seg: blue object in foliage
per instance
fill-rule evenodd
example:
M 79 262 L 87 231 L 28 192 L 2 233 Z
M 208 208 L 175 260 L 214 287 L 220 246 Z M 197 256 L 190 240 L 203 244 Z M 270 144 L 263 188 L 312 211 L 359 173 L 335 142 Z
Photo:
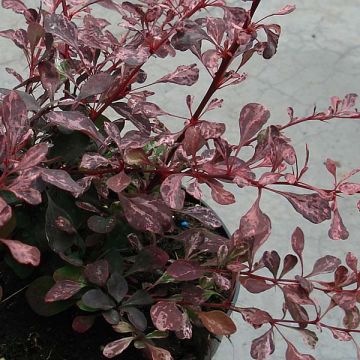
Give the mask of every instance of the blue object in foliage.
M 179 224 L 179 226 L 183 229 L 188 229 L 190 226 L 188 221 L 186 220 L 181 220 Z

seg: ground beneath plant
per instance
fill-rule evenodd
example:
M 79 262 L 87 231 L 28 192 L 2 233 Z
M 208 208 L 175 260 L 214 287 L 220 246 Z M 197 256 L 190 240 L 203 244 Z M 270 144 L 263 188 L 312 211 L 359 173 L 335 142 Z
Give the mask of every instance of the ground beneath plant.
M 25 298 L 24 291 L 20 293 L 0 305 L 0 360 L 102 360 L 106 359 L 102 354 L 102 349 L 104 345 L 120 337 L 111 328 L 106 322 L 99 318 L 96 322 L 94 327 L 84 334 L 78 334 L 71 329 L 72 320 L 77 314 L 76 309 L 71 309 L 55 316 L 49 317 L 42 317 L 34 313 L 28 305 Z M 205 336 L 198 336 L 187 343 L 181 342 L 174 337 L 171 341 L 163 340 L 161 346 L 166 347 L 173 355 L 175 360 L 199 360 L 204 358 L 208 344 Z M 20 280 L 0 262 L 0 284 L 5 290 L 5 297 L 26 285 L 29 281 Z M 130 348 L 121 355 L 115 358 L 122 360 L 146 360 L 140 351 Z

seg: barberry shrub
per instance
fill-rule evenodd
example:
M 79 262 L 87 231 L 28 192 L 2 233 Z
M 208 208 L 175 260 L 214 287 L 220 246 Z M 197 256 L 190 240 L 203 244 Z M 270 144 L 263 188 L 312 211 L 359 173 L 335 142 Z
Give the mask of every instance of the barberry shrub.
M 317 344 L 317 331 L 327 332 L 337 340 L 354 342 L 360 360 L 360 349 L 352 336 L 359 331 L 360 276 L 357 256 L 349 251 L 343 260 L 329 254 L 319 258 L 309 273 L 304 268 L 304 234 L 301 228 L 295 228 L 290 239 L 293 251 L 282 259 L 276 250 L 264 251 L 264 245 L 271 233 L 271 218 L 261 210 L 262 194 L 268 192 L 286 199 L 295 216 L 302 216 L 313 224 L 329 222 L 328 236 L 333 240 L 346 240 L 349 236 L 338 206 L 338 197 L 360 194 L 360 185 L 353 178 L 360 170 L 355 168 L 339 179 L 336 162 L 326 159 L 325 167 L 334 180 L 332 188 L 322 188 L 306 182 L 309 164 L 309 148 L 302 165 L 285 131 L 298 124 L 337 119 L 360 119 L 360 113 L 355 109 L 356 94 L 349 94 L 343 99 L 334 96 L 326 110 L 301 117 L 288 107 L 288 120 L 278 125 L 267 125 L 271 112 L 260 103 L 248 103 L 239 110 L 239 141 L 232 145 L 225 137 L 225 124 L 206 120 L 207 113 L 226 105 L 221 96 L 221 89 L 242 84 L 247 79 L 241 68 L 255 56 L 271 59 L 276 53 L 281 27 L 270 22 L 275 17 L 292 13 L 296 6 L 289 5 L 260 20 L 254 19 L 261 0 L 245 1 L 244 7 L 227 5 L 225 0 L 147 0 L 121 3 L 111 0 L 43 0 L 38 8 L 29 8 L 20 0 L 2 0 L 2 7 L 22 15 L 26 28 L 3 30 L 0 34 L 22 50 L 29 67 L 26 76 L 10 68 L 5 69 L 19 81 L 13 89 L 0 89 L 0 240 L 5 261 L 15 271 L 32 275 L 33 267 L 42 268 L 41 275 L 32 282 L 26 293 L 29 304 L 38 314 L 50 316 L 75 305 L 81 312 L 71 324 L 76 332 L 86 332 L 98 317 L 102 317 L 119 334 L 118 339 L 106 345 L 102 353 L 109 358 L 119 355 L 132 344 L 151 359 L 174 359 L 172 354 L 160 341 L 165 338 L 187 341 L 201 329 L 218 336 L 234 334 L 236 326 L 228 314 L 229 310 L 240 313 L 244 321 L 260 331 L 260 336 L 252 341 L 250 354 L 253 359 L 267 359 L 275 350 L 274 333 L 278 332 L 287 344 L 285 359 L 315 359 L 312 355 L 300 353 L 286 335 L 289 329 L 300 332 L 312 348 Z M 228 238 L 221 232 L 222 222 L 202 201 L 204 189 L 209 189 L 213 200 L 222 206 L 236 202 L 231 186 L 258 191 L 253 204 L 241 217 L 238 229 Z M 159 86 L 191 86 L 199 81 L 201 67 L 208 71 L 203 80 L 208 86 L 204 94 L 188 95 L 181 99 L 188 114 L 180 131 L 170 131 L 167 120 L 183 118 L 156 104 L 151 98 Z M 276 290 L 284 299 L 278 303 L 283 315 L 278 319 L 264 309 L 242 305 L 241 294 L 237 306 L 233 302 L 238 283 L 243 291 L 268 297 Z M 194 59 L 149 83 L 144 65 L 153 58 L 149 71 L 163 58 L 176 56 L 178 52 L 185 52 Z M 108 20 L 94 16 L 92 10 L 96 5 L 117 14 L 120 35 L 110 32 Z M 342 310 L 343 326 L 333 326 L 326 319 L 336 309 Z M 54 270 L 44 259 L 52 256 L 63 264 Z M 321 308 L 317 300 L 319 293 L 327 298 L 327 307 Z

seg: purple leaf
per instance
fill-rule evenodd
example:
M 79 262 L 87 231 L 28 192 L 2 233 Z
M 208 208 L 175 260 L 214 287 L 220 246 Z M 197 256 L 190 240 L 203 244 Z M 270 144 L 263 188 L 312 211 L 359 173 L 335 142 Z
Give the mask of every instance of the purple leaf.
M 109 265 L 106 259 L 101 259 L 87 265 L 86 266 L 84 270 L 84 275 L 88 281 L 92 283 L 101 287 L 105 286 L 106 283 L 109 276 Z
M 115 307 L 116 305 L 112 299 L 100 289 L 92 289 L 88 291 L 82 296 L 82 302 L 87 306 L 94 309 L 109 310 Z
M 197 262 L 193 262 L 186 260 L 175 260 L 167 269 L 166 271 L 168 275 L 169 275 L 173 278 L 178 281 L 189 281 L 194 280 L 199 278 L 203 275 L 204 271 Z
M 241 218 L 238 232 L 239 240 L 248 244 L 253 257 L 258 249 L 265 243 L 269 236 L 271 232 L 271 223 L 270 219 L 267 215 L 262 212 L 259 206 L 260 197 L 259 196 L 249 211 Z
M 90 329 L 93 325 L 95 321 L 96 317 L 97 316 L 90 315 L 88 316 L 76 316 L 73 320 L 72 324 L 72 328 L 75 332 L 80 333 L 84 333 Z
M 182 313 L 177 306 L 175 302 L 171 301 L 159 301 L 151 307 L 150 313 L 152 321 L 154 325 L 158 330 L 163 331 L 169 330 L 174 331 L 178 330 L 181 327 L 183 319 Z
M 275 348 L 274 342 L 273 339 L 273 333 L 272 329 L 270 329 L 264 334 L 257 338 L 252 341 L 250 353 L 252 358 L 258 360 L 264 360 L 268 359 L 270 355 L 274 352 Z
M 270 24 L 272 25 L 264 25 L 263 28 L 267 36 L 267 41 L 263 54 L 264 59 L 269 59 L 274 56 L 277 50 L 278 42 L 281 31 L 281 27 L 280 26 L 275 24 Z
M 16 90 L 15 91 L 2 88 L 0 88 L 0 94 L 3 95 L 7 95 L 12 91 L 18 94 L 18 95 L 25 104 L 27 110 L 30 111 L 34 111 L 36 112 L 40 110 L 40 107 L 36 101 L 33 96 L 27 93 L 22 91 Z
M 150 55 L 149 49 L 147 47 L 141 46 L 134 49 L 130 48 L 121 47 L 116 50 L 116 59 L 120 59 L 125 63 L 130 66 L 138 66 L 144 64 L 148 59 Z
M 351 310 L 356 306 L 357 300 L 356 293 L 337 293 L 332 296 L 332 300 L 343 309 L 346 310 Z
M 271 323 L 272 319 L 271 315 L 267 312 L 257 308 L 251 307 L 253 308 L 245 308 L 241 310 L 241 314 L 244 320 L 250 324 L 256 329 L 261 327 L 264 324 Z
M 27 8 L 23 2 L 19 0 L 2 0 L 2 7 L 5 9 L 10 9 L 17 13 L 21 14 L 25 12 L 27 9 Z
M 41 171 L 41 176 L 44 181 L 57 187 L 66 191 L 68 191 L 72 193 L 76 196 L 81 193 L 82 193 L 82 189 L 70 176 L 65 170 L 52 169 L 48 169 L 42 168 Z
M 294 251 L 298 256 L 301 260 L 302 258 L 302 254 L 304 247 L 304 235 L 302 230 L 300 229 L 302 228 L 297 227 L 294 231 L 291 238 L 292 247 Z
M 39 42 L 44 35 L 44 30 L 42 26 L 38 23 L 36 22 L 32 22 L 28 25 L 27 32 L 27 36 L 29 41 L 31 54 L 33 54 L 36 47 Z
M 318 224 L 326 220 L 331 219 L 331 209 L 328 201 L 321 198 L 319 194 L 315 193 L 309 194 L 297 194 L 286 192 L 279 192 L 279 194 L 285 197 L 289 201 L 296 211 L 302 215 L 305 218 L 313 223 Z
M 43 87 L 47 92 L 48 95 L 51 100 L 54 100 L 54 96 L 57 90 L 61 84 L 60 75 L 57 70 L 53 62 L 47 61 L 43 61 L 39 63 L 38 68 L 40 76 L 41 83 Z
M 127 349 L 129 345 L 130 345 L 134 338 L 132 337 L 127 337 L 108 343 L 103 350 L 103 355 L 107 358 L 112 358 L 120 354 Z
M 135 307 L 130 307 L 126 306 L 128 307 L 123 307 L 122 310 L 123 311 L 127 314 L 128 319 L 135 328 L 141 331 L 145 331 L 147 328 L 147 320 L 143 312 L 139 310 Z
M 22 264 L 28 264 L 34 266 L 38 266 L 40 263 L 40 258 L 41 254 L 38 248 L 29 245 L 21 242 L 17 240 L 0 239 L 0 243 L 2 243 L 8 248 L 14 259 L 18 262 Z
M 299 285 L 294 285 L 296 284 L 292 285 L 287 285 L 283 287 L 283 290 L 284 296 L 287 302 L 290 302 L 299 305 L 312 305 L 313 301 L 309 298 L 308 292 L 307 292 Z M 298 278 L 296 280 L 300 281 Z M 308 285 L 311 286 L 313 285 Z
M 198 312 L 197 314 L 202 323 L 208 331 L 215 335 L 222 336 L 228 336 L 236 332 L 237 329 L 235 324 L 231 318 L 224 312 L 219 310 L 211 310 L 213 311 L 202 312 Z
M 240 114 L 239 121 L 241 140 L 241 144 L 244 144 L 259 132 L 264 124 L 266 123 L 270 116 L 270 112 L 263 105 L 255 103 L 249 103 L 243 107 Z
M 54 13 L 50 15 L 45 16 L 44 21 L 44 27 L 45 31 L 52 34 L 56 36 L 62 40 L 67 44 L 75 48 L 78 48 L 78 42 L 77 44 L 78 37 L 77 28 L 75 24 L 67 19 L 64 15 Z
M 110 216 L 111 217 L 106 218 L 102 216 L 96 215 L 94 215 L 87 219 L 87 224 L 90 230 L 100 234 L 107 234 L 109 233 L 115 228 L 116 224 L 116 220 L 115 218 Z
M 47 114 L 47 119 L 51 125 L 55 125 L 63 127 L 67 129 L 72 130 L 79 131 L 100 142 L 102 142 L 103 138 L 92 121 L 87 117 L 81 113 L 76 111 L 54 111 Z
M 326 255 L 315 262 L 313 269 L 310 274 L 309 274 L 305 277 L 316 276 L 314 275 L 329 273 L 334 272 L 341 263 L 340 259 L 336 257 L 330 255 Z
M 223 184 L 214 179 L 210 179 L 212 180 L 207 180 L 206 182 L 209 186 L 211 189 L 211 195 L 214 201 L 215 201 L 219 204 L 223 205 L 227 205 L 235 203 L 235 198 L 233 194 L 229 191 L 223 188 Z
M 108 179 L 106 183 L 108 187 L 108 188 L 117 193 L 119 193 L 126 189 L 129 184 L 130 186 L 131 180 L 131 178 L 123 171 L 109 178 Z
M 113 78 L 110 74 L 103 72 L 99 72 L 89 77 L 85 84 L 81 87 L 80 92 L 77 98 L 78 101 L 85 99 L 88 97 L 104 93 L 107 89 L 108 90 L 113 82 Z
M 346 263 L 349 267 L 350 269 L 356 273 L 357 271 L 358 260 L 356 256 L 353 253 L 349 252 L 348 252 L 346 256 Z
M 201 206 L 192 206 L 194 207 L 189 207 L 182 210 L 182 214 L 183 213 L 196 219 L 204 225 L 213 228 L 218 228 L 222 226 L 222 223 L 213 210 L 207 207 Z
M 346 329 L 356 329 L 359 327 L 360 323 L 360 315 L 358 307 L 354 307 L 354 308 L 347 310 L 345 310 L 345 315 L 343 319 L 343 324 Z
M 21 199 L 32 205 L 37 205 L 42 202 L 41 193 L 37 189 L 33 188 L 33 184 L 40 174 L 39 170 L 35 172 L 30 169 L 22 172 L 9 187 L 8 190 L 15 194 L 17 198 Z
M 298 352 L 294 345 L 289 342 L 287 342 L 287 348 L 285 356 L 286 356 L 286 360 L 315 360 L 315 359 L 312 355 L 306 354 L 302 354 Z
M 45 302 L 52 302 L 62 300 L 66 300 L 70 298 L 74 295 L 78 293 L 82 288 L 86 286 L 86 284 L 70 280 L 60 280 L 55 283 L 50 289 L 47 293 L 45 297 Z
M 167 177 L 162 183 L 160 189 L 161 194 L 164 201 L 170 208 L 178 210 L 182 209 L 184 205 L 185 195 L 185 191 L 181 187 L 182 178 L 184 177 L 184 174 L 174 174 Z
M 169 351 L 165 350 L 165 349 L 153 346 L 154 345 L 147 344 L 147 347 L 152 357 L 152 360 L 174 360 Z
M 2 197 L 0 197 L 0 228 L 1 228 L 11 219 L 12 215 L 12 208 L 6 203 Z
M 192 126 L 188 128 L 187 128 L 185 132 L 184 140 L 182 142 L 183 147 L 187 155 L 190 156 L 194 157 L 196 155 L 197 151 L 201 149 L 204 145 L 205 141 L 201 134 L 200 128 L 196 126 Z
M 265 280 L 259 279 L 247 278 L 245 279 L 240 279 L 241 283 L 245 288 L 247 290 L 252 293 L 260 293 L 268 290 L 274 287 L 274 284 L 267 284 Z
M 360 184 L 355 183 L 345 182 L 340 185 L 338 189 L 343 193 L 347 195 L 352 195 L 360 192 Z
M 24 170 L 30 168 L 31 168 L 37 165 L 41 162 L 45 160 L 48 150 L 48 144 L 46 143 L 39 143 L 30 148 L 24 155 L 19 163 L 17 164 L 16 171 Z
M 295 267 L 298 261 L 297 257 L 291 254 L 287 254 L 284 259 L 284 262 L 282 271 L 279 277 L 280 278 L 281 278 Z
M 196 83 L 199 77 L 199 69 L 198 69 L 196 64 L 185 66 L 186 65 L 178 66 L 175 71 L 162 77 L 162 78 L 156 81 L 156 83 L 174 83 L 180 85 L 192 86 Z
M 105 121 L 104 124 L 104 129 L 106 133 L 113 142 L 120 148 L 120 142 L 121 138 L 120 131 L 117 125 L 116 124 L 111 122 Z
M 119 194 L 119 198 L 123 208 L 125 217 L 131 226 L 140 231 L 148 231 L 161 234 L 169 230 L 173 225 L 172 214 L 166 205 L 160 200 L 143 197 L 138 197 L 128 198 Z
M 200 124 L 200 132 L 202 137 L 206 140 L 211 139 L 215 139 L 220 137 L 224 134 L 225 130 L 225 124 L 221 123 L 211 122 L 205 121 L 201 121 Z
M 107 288 L 110 295 L 115 299 L 117 303 L 120 303 L 123 298 L 127 295 L 128 291 L 128 285 L 126 279 L 117 272 L 113 272 L 107 282 Z
M 349 237 L 349 233 L 344 225 L 338 209 L 336 208 L 333 212 L 333 216 L 330 228 L 328 232 L 329 237 L 334 240 L 345 240 Z
M 276 278 L 279 268 L 280 264 L 280 258 L 279 254 L 275 251 L 270 251 L 272 252 L 266 251 L 265 251 L 263 255 L 262 260 L 266 268 L 268 268 L 271 273 L 273 274 L 274 278 Z

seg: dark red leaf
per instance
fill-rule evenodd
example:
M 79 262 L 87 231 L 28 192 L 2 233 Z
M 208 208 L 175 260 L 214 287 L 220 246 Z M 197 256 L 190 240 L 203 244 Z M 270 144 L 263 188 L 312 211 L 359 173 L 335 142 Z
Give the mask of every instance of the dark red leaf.
M 222 226 L 222 223 L 212 209 L 208 208 L 209 207 L 197 206 L 186 208 L 181 212 L 192 217 L 196 219 L 202 223 L 203 225 L 208 226 L 214 228 L 218 228 Z
M 127 176 L 124 171 L 123 171 L 119 173 L 109 178 L 108 178 L 106 183 L 108 187 L 108 188 L 117 193 L 119 193 L 127 188 L 128 184 L 129 186 L 131 182 L 131 177 Z
M 53 62 L 47 61 L 43 61 L 39 63 L 38 68 L 40 76 L 41 83 L 43 87 L 47 92 L 47 93 L 51 100 L 54 100 L 54 96 L 61 83 L 60 76 Z
M 151 357 L 152 355 L 152 360 L 174 360 L 169 351 L 165 350 L 165 349 L 153 346 L 154 345 L 147 344 L 147 349 L 149 350 Z
M 313 305 L 314 302 L 309 298 L 308 292 L 303 289 L 300 285 L 287 285 L 283 287 L 283 290 L 284 296 L 287 302 L 291 302 L 298 305 Z
M 338 189 L 343 193 L 347 195 L 352 195 L 360 192 L 360 184 L 347 182 L 341 184 Z
M 295 210 L 299 213 L 305 218 L 313 223 L 317 224 L 327 220 L 331 219 L 331 209 L 328 201 L 321 198 L 319 194 L 315 193 L 309 194 L 297 194 L 285 192 L 278 192 L 282 195 L 291 203 Z
M 287 254 L 284 259 L 284 262 L 282 271 L 279 278 L 281 278 L 295 267 L 298 261 L 297 257 L 291 254 Z
M 349 267 L 349 268 L 355 272 L 357 272 L 358 259 L 357 258 L 353 253 L 349 252 L 348 252 L 346 256 L 346 263 Z
M 331 327 L 327 328 L 332 332 L 334 338 L 340 341 L 351 341 L 352 339 L 352 337 L 348 332 L 336 329 L 330 328 Z
M 104 93 L 105 91 L 109 89 L 109 88 L 113 82 L 113 78 L 110 74 L 103 72 L 99 72 L 89 77 L 85 84 L 81 87 L 80 92 L 77 98 L 79 101 L 87 98 L 88 97 Z
M 189 281 L 194 280 L 199 278 L 203 275 L 204 271 L 197 262 L 194 262 L 186 260 L 175 260 L 166 270 L 167 274 L 174 278 L 175 280 L 180 281 Z
M 53 169 L 49 169 L 41 168 L 41 176 L 44 181 L 57 187 L 64 190 L 72 193 L 77 196 L 82 193 L 82 189 L 70 176 L 65 170 Z
M 174 174 L 167 177 L 162 183 L 160 189 L 161 194 L 164 201 L 170 208 L 178 210 L 182 209 L 184 205 L 185 195 L 185 191 L 181 187 L 182 178 L 184 177 L 184 174 Z
M 292 247 L 294 251 L 298 256 L 301 260 L 302 258 L 302 254 L 304 247 L 304 235 L 302 230 L 300 229 L 302 228 L 297 227 L 294 231 L 291 238 Z
M 286 359 L 287 360 L 315 360 L 315 359 L 312 355 L 306 354 L 302 354 L 298 352 L 298 351 L 294 346 L 294 345 L 289 342 L 287 342 Z
M 66 300 L 70 298 L 74 295 L 78 293 L 82 288 L 86 286 L 87 285 L 83 283 L 70 280 L 60 280 L 55 283 L 47 293 L 45 297 L 45 302 L 52 302 L 62 300 Z
M 84 276 L 92 283 L 97 285 L 101 287 L 105 286 L 106 283 L 109 276 L 109 266 L 108 261 L 104 259 L 99 260 L 87 265 L 86 266 L 84 270 Z
M 128 319 L 135 328 L 141 331 L 145 331 L 147 329 L 148 323 L 147 325 L 147 320 L 143 312 L 138 309 L 135 307 L 131 307 L 127 306 L 122 309 L 127 315 Z
M 219 310 L 214 310 L 206 312 L 198 312 L 197 314 L 202 323 L 208 331 L 216 335 L 221 336 L 227 336 L 235 333 L 237 329 L 235 324 L 231 318 L 224 312 Z
M 107 358 L 112 358 L 122 353 L 130 345 L 134 338 L 132 337 L 124 337 L 126 338 L 119 339 L 107 344 L 103 350 L 103 355 Z
M 27 36 L 29 41 L 31 54 L 33 54 L 36 47 L 39 42 L 43 36 L 44 34 L 44 30 L 42 26 L 38 23 L 36 22 L 32 22 L 28 25 L 27 32 Z
M 187 128 L 185 132 L 184 140 L 182 142 L 183 147 L 186 153 L 186 155 L 194 157 L 199 150 L 204 146 L 205 142 L 204 138 L 201 134 L 200 128 L 196 126 L 192 126 L 188 128 Z
M 266 108 L 260 104 L 255 103 L 251 103 L 244 106 L 241 111 L 239 119 L 240 132 L 241 138 L 241 144 L 245 143 L 259 132 L 264 124 L 266 123 L 270 116 L 270 112 Z
M 94 309 L 109 310 L 115 307 L 116 305 L 114 301 L 106 294 L 101 290 L 99 289 L 91 289 L 86 292 L 82 297 L 82 302 L 87 306 Z
M 360 315 L 358 307 L 355 307 L 349 310 L 345 310 L 345 315 L 343 319 L 343 324 L 346 329 L 356 329 L 359 327 L 360 323 Z
M 214 179 L 210 180 L 206 181 L 206 182 L 209 186 L 211 189 L 211 195 L 213 199 L 213 200 L 222 205 L 227 205 L 235 203 L 235 196 L 229 191 L 225 189 L 224 190 L 223 184 Z
M 181 328 L 182 322 L 182 313 L 177 306 L 175 302 L 169 301 L 159 301 L 151 307 L 150 313 L 153 323 L 158 330 L 163 331 L 170 330 L 175 331 Z
M 24 155 L 19 163 L 17 164 L 16 171 L 25 170 L 23 169 L 31 168 L 37 165 L 45 159 L 48 151 L 48 144 L 46 143 L 39 143 L 30 148 Z
M 5 9 L 10 9 L 17 13 L 21 13 L 20 14 L 24 13 L 27 9 L 27 8 L 24 3 L 20 0 L 2 0 L 2 7 Z
M 313 269 L 310 274 L 309 274 L 305 277 L 316 276 L 314 275 L 329 273 L 334 272 L 341 263 L 340 259 L 336 257 L 330 255 L 326 255 L 315 262 Z
M 260 360 L 264 360 L 268 359 L 270 355 L 274 352 L 275 348 L 275 347 L 273 339 L 273 333 L 272 329 L 271 329 L 261 336 L 253 340 L 251 346 L 250 354 L 253 359 Z
M 0 243 L 3 243 L 9 250 L 16 261 L 22 264 L 28 264 L 34 266 L 38 266 L 40 263 L 40 258 L 41 254 L 38 248 L 21 242 L 17 240 L 0 239 Z
M 223 123 L 210 122 L 206 121 L 201 121 L 200 124 L 200 132 L 202 137 L 206 140 L 219 138 L 220 137 L 224 134 L 225 130 L 225 124 Z
M 275 251 L 270 251 L 272 252 L 266 251 L 265 251 L 263 255 L 262 260 L 266 268 L 268 268 L 271 273 L 273 274 L 274 278 L 276 278 L 279 268 L 280 264 L 280 258 L 279 254 Z
M 80 169 L 92 169 L 90 170 L 96 169 L 100 167 L 105 167 L 111 164 L 110 160 L 98 154 L 84 154 L 81 161 L 80 165 Z
M 342 308 L 342 309 L 347 310 L 352 310 L 356 305 L 356 293 L 337 293 L 332 296 L 332 300 Z
M 250 292 L 253 293 L 260 293 L 268 290 L 274 287 L 274 284 L 267 284 L 265 280 L 259 279 L 248 278 L 244 279 L 240 279 L 241 284 Z
M 90 316 L 76 316 L 73 320 L 72 325 L 72 329 L 75 331 L 79 333 L 84 333 L 90 329 L 93 325 L 95 321 L 96 317 L 92 315 L 88 315 Z
M 160 83 L 174 83 L 180 85 L 192 86 L 192 85 L 196 83 L 199 77 L 199 69 L 198 69 L 196 64 L 193 64 L 188 66 L 181 65 L 183 66 L 178 66 L 175 71 L 171 73 L 164 76 L 155 82 Z

